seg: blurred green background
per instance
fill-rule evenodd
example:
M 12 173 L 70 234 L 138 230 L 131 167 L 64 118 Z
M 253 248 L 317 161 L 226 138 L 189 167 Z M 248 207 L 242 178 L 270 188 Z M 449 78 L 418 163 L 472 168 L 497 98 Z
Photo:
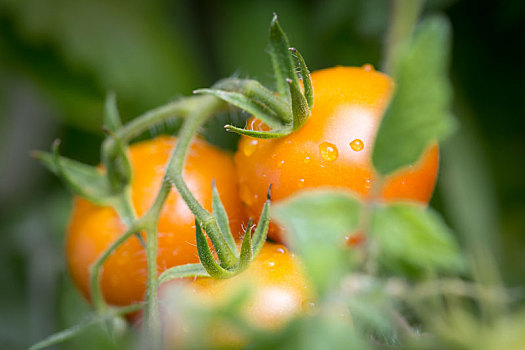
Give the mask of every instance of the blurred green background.
M 34 149 L 48 150 L 54 138 L 62 138 L 62 154 L 93 164 L 97 163 L 102 133 L 100 129 L 103 101 L 107 91 L 116 91 L 122 116 L 127 120 L 199 87 L 208 87 L 220 78 L 234 74 L 253 77 L 271 85 L 270 58 L 265 54 L 268 26 L 273 12 L 277 12 L 292 44 L 300 50 L 312 70 L 337 65 L 362 65 L 368 62 L 379 68 L 388 21 L 389 1 L 383 0 L 281 1 L 277 0 L 239 1 L 186 0 L 182 1 L 91 0 L 0 0 L 0 349 L 23 348 L 51 333 L 76 323 L 89 309 L 69 280 L 63 258 L 63 239 L 71 198 L 57 179 L 28 155 Z M 525 2 L 521 0 L 491 1 L 460 0 L 426 2 L 424 15 L 441 11 L 449 17 L 453 28 L 453 48 L 450 74 L 455 90 L 454 111 L 461 124 L 457 133 L 442 146 L 441 174 L 433 203 L 466 244 L 478 241 L 489 242 L 499 263 L 502 275 L 508 286 L 523 286 L 525 281 L 525 129 L 523 101 L 525 94 Z M 63 348 L 112 348 L 107 336 L 92 336 L 88 334 L 65 344 Z M 229 147 L 235 140 L 227 139 L 218 122 L 208 138 Z

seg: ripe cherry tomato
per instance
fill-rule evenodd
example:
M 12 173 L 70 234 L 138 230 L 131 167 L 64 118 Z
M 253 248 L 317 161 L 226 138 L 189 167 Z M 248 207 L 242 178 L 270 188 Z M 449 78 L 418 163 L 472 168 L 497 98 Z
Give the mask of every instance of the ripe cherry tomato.
M 311 306 L 312 292 L 293 253 L 289 253 L 286 247 L 280 244 L 266 243 L 263 247 L 259 255 L 250 265 L 247 270 L 232 278 L 228 279 L 200 278 L 193 280 L 186 280 L 183 289 L 186 295 L 182 302 L 192 302 L 207 309 L 215 306 L 224 305 L 239 292 L 247 287 L 248 297 L 241 305 L 241 311 L 243 322 L 247 322 L 251 327 L 267 330 L 275 330 L 287 323 L 291 318 Z M 168 338 L 167 343 L 176 347 L 176 345 L 184 347 L 183 341 L 185 336 L 189 336 L 188 323 L 181 318 L 180 312 L 181 306 L 177 306 L 182 300 L 177 294 L 170 298 L 170 287 L 180 285 L 181 281 L 174 280 L 161 285 L 162 304 L 166 309 L 161 312 L 165 319 L 166 334 Z M 241 345 L 243 341 L 239 331 L 232 325 L 226 325 L 219 323 L 211 331 L 216 345 L 220 344 L 227 348 Z
M 388 76 L 376 71 L 369 64 L 362 67 L 336 67 L 315 72 L 311 75 L 314 92 L 314 104 L 310 118 L 299 130 L 285 137 L 277 139 L 258 139 L 242 136 L 235 159 L 240 187 L 240 197 L 247 208 L 249 216 L 256 217 L 263 205 L 268 184 L 272 184 L 272 200 L 279 201 L 303 189 L 328 186 L 347 189 L 364 197 L 369 197 L 377 176 L 371 163 L 372 148 L 381 119 L 393 93 L 394 83 Z M 380 190 L 381 197 L 387 200 L 398 199 L 408 199 L 427 204 L 434 189 L 438 167 L 438 145 L 432 145 L 424 153 L 418 162 L 386 178 Z M 268 127 L 253 117 L 248 123 L 248 128 L 255 130 L 264 130 Z M 282 238 L 278 227 L 272 225 L 268 236 L 282 243 Z
M 125 231 L 125 227 L 112 207 L 98 206 L 82 198 L 75 198 L 74 205 L 66 239 L 66 254 L 70 272 L 74 281 L 85 296 L 89 299 L 89 267 L 104 250 L 121 234 Z M 188 186 L 197 199 L 207 210 L 211 210 L 211 180 L 215 179 L 220 196 L 229 217 L 231 230 L 235 234 L 243 234 L 242 228 L 244 213 L 238 194 L 235 172 L 232 157 L 202 140 L 197 139 L 190 146 L 184 171 L 184 177 Z M 194 216 L 176 190 L 173 188 L 164 205 L 158 224 L 158 256 L 157 261 L 159 273 L 170 267 L 182 264 L 198 262 L 194 223 Z M 101 277 L 101 284 L 103 295 L 109 304 L 124 305 L 143 300 L 146 282 L 146 256 L 145 251 L 136 237 L 131 237 L 111 255 L 105 263 Z M 133 169 L 132 190 L 132 202 L 139 217 L 145 213 L 152 204 L 161 185 L 166 164 L 176 143 L 176 138 L 166 137 L 158 137 L 151 140 L 132 145 L 129 149 Z

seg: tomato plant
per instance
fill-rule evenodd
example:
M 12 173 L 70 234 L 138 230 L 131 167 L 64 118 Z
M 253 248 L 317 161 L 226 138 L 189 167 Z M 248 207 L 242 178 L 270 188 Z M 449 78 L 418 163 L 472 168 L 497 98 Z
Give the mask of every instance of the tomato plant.
M 366 198 L 370 196 L 378 178 L 371 162 L 372 149 L 378 128 L 395 86 L 393 81 L 386 75 L 376 71 L 369 64 L 362 67 L 336 67 L 313 72 L 311 76 L 314 93 L 314 102 L 310 118 L 300 129 L 284 137 L 276 139 L 258 139 L 247 136 L 242 137 L 235 158 L 240 186 L 241 198 L 251 216 L 259 212 L 264 202 L 265 189 L 271 183 L 273 187 L 273 199 L 279 201 L 301 190 L 330 186 L 350 190 Z M 427 149 L 418 162 L 385 178 L 379 191 L 382 198 L 388 200 L 410 199 L 423 203 L 429 202 L 435 184 L 438 167 L 438 145 L 432 145 Z M 246 128 L 253 130 L 267 130 L 266 125 L 259 120 L 252 118 Z M 277 226 L 271 225 L 269 234 L 271 238 L 282 241 Z
M 126 228 L 112 207 L 98 206 L 78 196 L 74 201 L 74 206 L 68 230 L 66 242 L 66 255 L 69 268 L 74 281 L 86 297 L 89 297 L 89 267 L 95 260 Z M 211 182 L 215 180 L 223 203 L 230 219 L 230 228 L 235 235 L 241 234 L 244 217 L 243 210 L 237 191 L 233 161 L 229 155 L 197 138 L 190 146 L 184 172 L 184 177 L 191 191 L 204 207 L 211 209 L 212 193 Z M 189 263 L 196 263 L 200 260 L 197 255 L 194 216 L 177 191 L 172 190 L 165 203 L 158 222 L 158 249 L 157 264 L 159 273 L 173 266 Z M 146 286 L 146 253 L 137 238 L 130 238 L 107 259 L 100 279 L 103 295 L 109 304 L 124 305 L 143 300 Z M 142 216 L 152 204 L 163 180 L 165 166 L 178 139 L 171 137 L 157 137 L 155 139 L 135 144 L 129 148 L 129 154 L 133 169 L 133 178 L 131 183 L 132 201 L 138 216 Z

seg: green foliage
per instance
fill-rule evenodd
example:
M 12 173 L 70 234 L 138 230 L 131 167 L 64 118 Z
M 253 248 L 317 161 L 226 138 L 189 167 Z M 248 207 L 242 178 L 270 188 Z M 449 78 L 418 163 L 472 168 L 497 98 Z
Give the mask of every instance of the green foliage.
M 114 198 L 114 194 L 111 189 L 110 185 L 104 171 L 95 167 L 63 157 L 58 155 L 58 143 L 54 143 L 54 154 L 39 151 L 34 153 L 35 157 L 41 161 L 50 171 L 63 178 L 65 183 L 70 187 L 73 193 L 76 193 L 94 202 L 102 205 L 111 203 Z
M 344 236 L 354 232 L 357 226 L 361 210 L 361 203 L 354 197 L 345 193 L 329 191 L 315 191 L 294 196 L 275 206 L 272 216 L 285 227 L 288 233 L 288 243 L 303 259 L 308 275 L 320 293 L 323 293 L 337 285 L 341 277 L 348 269 L 348 252 L 344 247 Z
M 375 208 L 371 225 L 371 238 L 378 244 L 377 260 L 387 270 L 396 272 L 441 271 L 462 271 L 465 265 L 458 246 L 453 235 L 440 216 L 432 210 L 416 204 L 404 203 L 395 203 Z
M 450 30 L 448 21 L 440 16 L 423 20 L 412 39 L 401 48 L 397 59 L 394 63 L 394 79 L 397 85 L 393 98 L 384 116 L 376 138 L 373 154 L 373 163 L 378 172 L 384 175 L 391 173 L 400 168 L 416 162 L 429 144 L 450 134 L 456 125 L 450 113 L 451 89 L 447 77 L 450 43 Z

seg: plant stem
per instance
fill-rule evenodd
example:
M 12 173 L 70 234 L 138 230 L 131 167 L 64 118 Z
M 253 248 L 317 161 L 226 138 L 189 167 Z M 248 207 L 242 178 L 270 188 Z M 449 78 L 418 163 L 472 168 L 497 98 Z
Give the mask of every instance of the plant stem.
M 385 55 L 382 66 L 383 71 L 391 75 L 395 74 L 394 70 L 398 52 L 403 42 L 412 35 L 413 30 L 423 6 L 424 0 L 393 0 L 391 3 L 391 11 L 389 27 L 387 33 L 387 39 L 385 45 Z
M 103 298 L 100 283 L 100 269 L 109 256 L 124 242 L 132 235 L 145 231 L 146 235 L 147 274 L 146 309 L 146 328 L 154 344 L 150 344 L 151 348 L 155 349 L 160 347 L 161 336 L 158 309 L 158 304 L 157 249 L 157 223 L 164 204 L 170 192 L 173 183 L 192 212 L 202 224 L 208 235 L 212 241 L 220 259 L 226 268 L 231 267 L 235 264 L 237 259 L 224 240 L 220 235 L 219 227 L 215 219 L 195 198 L 185 183 L 182 174 L 188 149 L 192 139 L 204 122 L 227 104 L 212 96 L 192 96 L 168 104 L 148 112 L 126 124 L 116 132 L 116 137 L 123 141 L 128 142 L 152 126 L 175 116 L 187 117 L 180 132 L 176 148 L 173 152 L 166 168 L 165 179 L 153 204 L 142 218 L 136 220 L 136 215 L 131 202 L 131 193 L 125 193 L 124 202 L 119 214 L 124 223 L 128 226 L 128 230 L 123 234 L 104 251 L 90 268 L 90 290 L 94 306 L 99 311 L 105 311 L 109 309 Z M 115 142 L 113 138 L 109 138 L 104 142 Z
M 100 284 L 100 269 L 109 256 L 123 243 L 132 235 L 141 231 L 142 226 L 140 220 L 137 220 L 129 227 L 127 231 L 120 236 L 104 251 L 90 267 L 90 295 L 95 308 L 98 311 L 104 311 L 108 309 L 108 307 L 102 295 Z
M 212 242 L 222 264 L 227 268 L 234 266 L 237 259 L 221 235 L 216 220 L 197 200 L 187 186 L 183 178 L 183 170 L 187 152 L 193 137 L 201 126 L 211 115 L 224 106 L 224 102 L 212 96 L 201 96 L 206 99 L 202 103 L 199 109 L 194 111 L 185 121 L 180 132 L 176 147 L 168 164 L 166 175 L 169 180 L 173 183 L 192 212 L 201 224 Z
M 201 104 L 206 100 L 204 96 L 192 96 L 190 97 L 186 97 L 149 111 L 132 120 L 116 132 L 116 136 L 120 139 L 128 142 L 132 139 L 148 129 L 153 125 L 161 123 L 173 117 L 179 116 L 180 117 L 185 117 L 191 112 L 198 109 Z

